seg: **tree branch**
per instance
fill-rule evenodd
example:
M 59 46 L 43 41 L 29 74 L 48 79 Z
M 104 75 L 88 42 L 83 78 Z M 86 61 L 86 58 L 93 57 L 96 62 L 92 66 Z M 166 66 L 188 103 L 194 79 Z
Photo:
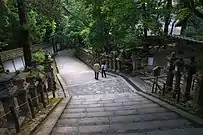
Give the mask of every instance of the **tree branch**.
M 64 6 L 63 7 L 63 8 L 66 12 L 67 13 L 71 15 L 77 19 L 81 22 L 87 27 L 90 27 L 89 24 L 79 17 L 75 15 Z

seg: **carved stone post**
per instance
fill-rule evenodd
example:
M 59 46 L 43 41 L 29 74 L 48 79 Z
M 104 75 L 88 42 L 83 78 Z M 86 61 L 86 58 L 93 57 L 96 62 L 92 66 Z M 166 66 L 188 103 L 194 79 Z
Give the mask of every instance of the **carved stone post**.
M 121 67 L 120 63 L 120 59 L 118 58 L 116 58 L 117 68 L 116 72 L 120 73 L 118 72 L 120 72 L 120 67 Z
M 8 125 L 7 127 L 13 126 L 11 127 L 13 127 L 15 121 L 11 113 L 9 113 L 10 111 L 10 107 L 15 107 L 14 98 L 13 98 L 16 93 L 17 87 L 14 86 L 12 82 L 12 78 L 15 76 L 11 74 L 7 74 L 3 73 L 1 74 L 0 75 L 0 100 L 2 101 L 5 114 L 7 114 L 6 117 Z M 15 109 L 15 113 L 17 113 L 16 111 Z
M 189 65 L 186 67 L 188 68 L 187 75 L 187 81 L 185 93 L 185 99 L 186 101 L 190 99 L 190 92 L 192 81 L 192 77 L 196 72 L 197 62 L 196 64 L 195 57 L 191 57 Z
M 29 93 L 31 97 L 33 106 L 35 107 L 38 106 L 39 103 L 38 98 L 37 87 L 35 85 L 36 81 L 36 77 L 34 76 L 28 76 L 26 80 L 27 80 L 28 83 L 30 83 L 29 88 Z
M 27 116 L 27 115 L 29 112 L 29 107 L 27 103 L 27 98 L 29 90 L 28 87 L 29 87 L 29 83 L 26 83 L 25 79 L 23 78 L 18 78 L 14 80 L 14 85 L 16 85 L 18 89 L 16 92 L 17 96 L 18 104 L 20 105 L 19 109 L 20 107 L 19 115 L 22 116 Z M 22 105 L 23 104 L 25 105 Z
M 177 102 L 179 102 L 180 98 L 181 91 L 180 90 L 180 86 L 181 78 L 184 67 L 184 62 L 182 58 L 181 58 L 175 62 L 175 87 L 173 95 L 173 99 L 174 97 L 175 99 L 177 94 Z
M 45 66 L 45 70 L 48 83 L 48 90 L 51 91 L 52 91 L 53 96 L 55 99 L 55 89 L 53 88 L 57 87 L 53 85 L 55 85 L 54 80 L 55 82 L 54 77 L 53 70 L 51 66 L 52 60 L 51 62 L 48 58 L 48 55 L 45 55 L 45 62 L 44 60 Z
M 201 105 L 202 107 L 203 103 L 203 72 L 202 70 L 200 83 L 199 96 L 199 105 Z
M 131 60 L 132 58 L 132 75 L 135 75 L 136 73 L 136 57 L 135 53 L 132 53 Z
M 113 52 L 113 70 L 115 73 L 116 69 L 116 61 L 115 52 Z
M 172 90 L 173 86 L 173 80 L 174 76 L 173 72 L 175 68 L 174 62 L 176 61 L 176 57 L 174 52 L 170 55 L 172 56 L 167 59 L 168 61 L 168 65 L 167 63 L 168 68 L 167 75 L 166 84 L 166 88 L 167 92 Z

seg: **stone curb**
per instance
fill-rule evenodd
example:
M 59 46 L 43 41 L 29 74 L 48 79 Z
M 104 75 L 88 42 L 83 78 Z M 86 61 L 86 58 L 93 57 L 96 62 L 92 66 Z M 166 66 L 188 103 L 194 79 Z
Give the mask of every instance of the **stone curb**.
M 62 100 L 60 102 L 49 114 L 49 116 L 48 114 L 45 120 L 44 118 L 44 120 L 38 127 L 38 129 L 36 128 L 31 135 L 50 135 L 50 134 L 52 131 L 56 123 L 62 114 L 66 107 L 69 103 L 72 97 L 71 95 L 70 97 Z M 37 130 L 39 131 L 36 131 Z
M 121 79 L 126 82 L 129 87 L 136 93 L 154 102 L 155 103 L 159 104 L 159 105 L 172 111 L 191 121 L 200 125 L 203 125 L 203 119 L 199 118 L 200 117 L 195 116 L 181 108 L 181 107 L 178 106 L 168 102 L 162 99 L 157 96 L 151 94 L 142 90 L 137 86 L 136 87 L 136 83 L 135 85 L 132 80 L 127 77 L 123 75 L 119 74 L 116 73 L 116 76 L 120 76 Z M 112 74 L 111 72 L 110 74 Z
M 33 128 L 32 130 L 31 128 L 30 135 L 32 135 L 40 126 L 42 121 L 43 122 L 46 118 L 47 120 L 47 118 L 53 111 L 58 105 L 62 100 L 61 98 L 60 101 L 56 103 L 46 115 L 41 119 L 39 124 L 38 124 L 34 127 Z
M 60 74 L 57 74 L 57 78 L 61 87 L 62 87 L 63 92 L 66 94 L 65 89 L 69 88 L 68 87 L 67 85 L 61 77 Z M 69 97 L 70 95 L 70 94 L 68 90 L 67 89 L 68 95 Z

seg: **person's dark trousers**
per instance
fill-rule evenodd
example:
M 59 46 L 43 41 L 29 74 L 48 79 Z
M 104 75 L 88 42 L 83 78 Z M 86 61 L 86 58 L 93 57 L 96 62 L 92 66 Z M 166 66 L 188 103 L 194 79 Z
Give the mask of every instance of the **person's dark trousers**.
M 102 70 L 102 77 L 105 77 L 106 79 L 106 70 Z
M 99 72 L 95 72 L 95 79 L 98 80 Z

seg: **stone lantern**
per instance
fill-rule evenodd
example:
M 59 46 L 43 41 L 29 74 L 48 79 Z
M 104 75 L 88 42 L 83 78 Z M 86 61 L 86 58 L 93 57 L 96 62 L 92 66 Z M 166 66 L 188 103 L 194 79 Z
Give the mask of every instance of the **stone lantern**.
M 14 97 L 16 93 L 17 87 L 14 86 L 12 82 L 12 80 L 15 75 L 16 74 L 9 74 L 4 73 L 0 74 L 0 100 L 2 101 L 5 114 L 7 114 L 6 116 L 8 124 L 10 125 L 10 124 L 14 123 L 13 117 L 10 112 L 10 107 L 15 107 Z
M 175 68 L 175 65 L 174 64 L 177 58 L 176 59 L 176 55 L 175 52 L 172 52 L 170 57 L 167 58 L 167 71 L 168 69 L 167 74 L 166 85 L 166 89 L 167 91 L 171 91 L 173 86 L 173 80 L 174 76 L 173 72 Z
M 26 75 L 21 74 L 21 75 L 15 77 L 13 81 L 14 85 L 18 86 L 17 87 L 16 96 L 17 94 L 17 99 L 19 104 L 23 106 L 18 107 L 20 108 L 20 112 L 19 115 L 22 116 L 27 116 L 27 115 L 29 112 L 29 107 L 27 103 L 28 94 L 29 90 L 29 86 L 30 84 L 26 82 Z M 22 105 L 23 104 L 25 105 Z
M 112 54 L 113 58 L 112 56 L 113 60 L 113 72 L 117 71 L 116 70 L 116 53 L 117 52 L 113 51 L 113 56 Z
M 178 93 L 178 97 L 177 101 L 179 101 L 180 95 L 180 85 L 182 73 L 184 69 L 184 62 L 182 58 L 178 58 L 180 59 L 176 60 L 175 65 L 175 87 L 173 95 L 173 98 L 175 98 Z
M 190 99 L 190 92 L 192 81 L 192 76 L 196 73 L 197 63 L 195 59 L 195 57 L 191 57 L 190 60 L 189 66 L 188 64 L 187 67 L 187 79 L 186 84 L 185 95 L 185 99 L 188 100 Z

